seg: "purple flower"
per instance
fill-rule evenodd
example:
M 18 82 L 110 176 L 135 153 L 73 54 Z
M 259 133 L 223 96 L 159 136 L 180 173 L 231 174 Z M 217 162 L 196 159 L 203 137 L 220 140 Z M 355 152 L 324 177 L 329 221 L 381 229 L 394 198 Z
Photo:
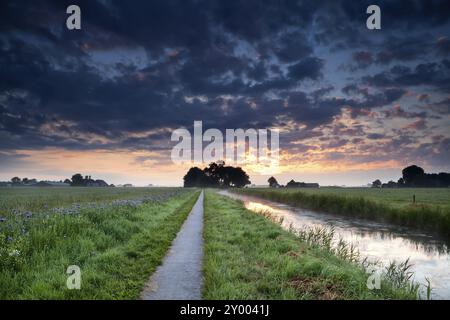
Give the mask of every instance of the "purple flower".
M 28 218 L 28 219 L 32 217 L 32 213 L 28 211 L 27 210 L 24 214 L 23 212 L 23 217 Z

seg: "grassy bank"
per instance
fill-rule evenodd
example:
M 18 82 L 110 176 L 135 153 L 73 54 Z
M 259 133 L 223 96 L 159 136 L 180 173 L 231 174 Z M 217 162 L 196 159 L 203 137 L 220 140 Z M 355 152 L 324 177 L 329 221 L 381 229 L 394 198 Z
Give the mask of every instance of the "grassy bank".
M 176 234 L 190 211 L 198 196 L 198 192 L 169 190 L 155 194 L 147 190 L 143 200 L 123 200 L 86 206 L 78 206 L 69 210 L 34 212 L 31 216 L 18 212 L 9 215 L 0 225 L 1 258 L 0 263 L 0 299 L 137 299 L 144 283 L 160 263 Z M 66 286 L 67 275 L 66 270 L 69 265 L 78 265 L 81 269 L 81 290 L 68 290 Z
M 396 288 L 389 281 L 383 280 L 380 290 L 367 290 L 367 275 L 361 266 L 337 257 L 324 249 L 306 244 L 293 234 L 284 230 L 277 224 L 259 214 L 246 210 L 241 203 L 208 191 L 205 198 L 205 224 L 204 228 L 205 248 L 204 277 L 205 281 L 203 294 L 205 299 L 413 299 L 417 296 L 406 288 Z
M 362 197 L 380 203 L 388 204 L 394 207 L 401 208 L 406 207 L 411 205 L 414 197 L 417 205 L 421 205 L 438 206 L 444 208 L 450 209 L 450 188 L 373 188 L 351 187 L 342 188 L 338 187 L 322 187 L 320 188 L 305 188 L 299 189 L 291 188 L 281 189 L 285 192 L 296 192 L 300 191 L 307 194 L 328 195 L 332 195 L 358 198 Z M 267 188 L 263 190 L 272 190 Z
M 416 229 L 434 232 L 446 237 L 450 237 L 450 207 L 446 204 L 450 200 L 442 198 L 450 191 L 440 188 L 439 201 L 437 199 L 435 204 L 431 204 L 432 195 L 427 199 L 427 203 L 419 203 L 413 204 L 404 200 L 409 197 L 409 193 L 419 194 L 421 199 L 426 198 L 425 194 L 418 189 L 403 190 L 399 189 L 386 191 L 382 190 L 360 189 L 325 189 L 312 190 L 293 190 L 285 189 L 281 190 L 267 189 L 249 189 L 235 190 L 238 192 L 271 200 L 309 209 L 355 217 L 387 222 Z

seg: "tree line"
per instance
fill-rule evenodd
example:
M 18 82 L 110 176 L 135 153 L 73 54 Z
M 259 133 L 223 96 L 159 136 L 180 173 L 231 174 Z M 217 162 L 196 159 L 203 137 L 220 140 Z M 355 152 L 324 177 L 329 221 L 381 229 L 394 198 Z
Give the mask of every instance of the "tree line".
M 427 188 L 446 187 L 450 187 L 450 173 L 440 172 L 442 173 L 425 173 L 424 169 L 416 165 L 412 165 L 407 167 L 402 170 L 402 177 L 396 182 L 392 180 L 386 183 L 383 183 L 378 179 L 372 182 L 372 187 L 377 188 L 384 188 L 407 187 L 423 187 Z
M 106 187 L 110 186 L 112 187 L 115 185 L 109 185 L 103 180 L 98 179 L 96 180 L 92 179 L 91 176 L 87 176 L 83 177 L 81 174 L 77 173 L 78 174 L 73 175 L 71 180 L 67 179 L 66 180 L 68 184 L 69 182 L 71 186 L 89 186 L 102 187 Z
M 43 186 L 41 187 L 50 186 L 74 186 L 97 187 L 114 187 L 114 185 L 110 185 L 103 180 L 97 179 L 92 179 L 91 176 L 83 176 L 78 173 L 73 175 L 71 179 L 68 179 L 56 181 L 39 181 L 33 178 L 34 179 L 25 178 L 21 179 L 20 177 L 14 177 L 8 182 L 0 182 L 0 186 L 6 185 L 19 186 Z
M 226 166 L 224 162 L 217 162 L 219 163 L 212 162 L 209 166 L 202 169 L 195 167 L 190 168 L 186 175 L 184 177 L 184 187 L 239 187 L 237 188 L 243 187 L 251 183 L 248 174 L 240 167 Z

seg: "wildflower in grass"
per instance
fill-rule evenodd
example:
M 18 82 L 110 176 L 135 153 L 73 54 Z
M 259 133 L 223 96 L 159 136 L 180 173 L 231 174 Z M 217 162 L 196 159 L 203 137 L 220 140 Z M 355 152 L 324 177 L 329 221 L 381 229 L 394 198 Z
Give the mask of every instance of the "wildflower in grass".
M 32 217 L 32 213 L 28 211 L 27 210 L 24 214 L 23 212 L 23 217 L 28 219 Z
M 0 222 L 6 222 L 7 220 L 7 218 L 2 216 L 0 216 Z
M 19 250 L 15 249 L 11 251 L 9 255 L 12 257 L 17 257 L 21 255 L 19 254 L 21 254 Z

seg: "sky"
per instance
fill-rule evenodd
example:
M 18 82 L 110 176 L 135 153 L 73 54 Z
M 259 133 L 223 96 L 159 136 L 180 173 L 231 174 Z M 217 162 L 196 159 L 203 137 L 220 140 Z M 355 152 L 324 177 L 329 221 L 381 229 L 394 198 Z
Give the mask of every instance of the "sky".
M 76 172 L 116 184 L 131 183 L 135 185 L 180 185 L 189 165 L 173 164 L 170 155 L 175 144 L 170 138 L 176 128 L 192 129 L 195 120 L 202 120 L 204 129 L 275 128 L 280 131 L 280 164 L 276 172 L 267 173 L 249 165 L 244 167 L 254 184 L 264 184 L 272 174 L 283 184 L 292 179 L 329 185 L 363 186 L 378 178 L 384 181 L 399 179 L 402 168 L 412 164 L 420 165 L 428 172 L 450 171 L 450 1 L 375 1 L 215 0 L 123 1 L 119 0 L 53 1 L 0 1 L 0 180 L 9 180 L 14 176 L 51 180 L 70 178 Z M 381 30 L 369 30 L 366 26 L 366 7 L 376 3 L 381 9 Z M 81 7 L 81 30 L 68 30 L 66 9 L 71 3 Z

